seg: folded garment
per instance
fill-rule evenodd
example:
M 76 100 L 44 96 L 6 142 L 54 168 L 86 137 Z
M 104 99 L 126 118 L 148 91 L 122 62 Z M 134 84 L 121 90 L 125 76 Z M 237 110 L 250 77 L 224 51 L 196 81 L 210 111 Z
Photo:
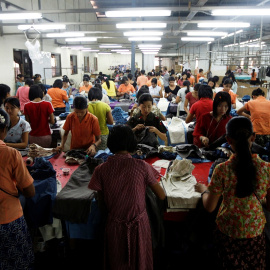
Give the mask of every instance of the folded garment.
M 85 160 L 87 158 L 87 154 L 86 153 L 83 149 L 73 149 L 68 151 L 64 154 L 65 160 L 65 162 L 68 164 L 82 164 Z
M 172 160 L 176 159 L 176 158 L 178 154 L 176 152 L 174 153 L 168 151 L 164 151 L 158 154 L 158 155 L 161 159 Z
M 29 146 L 28 157 L 34 158 L 39 157 L 51 157 L 57 153 L 57 150 L 54 148 L 44 148 L 36 144 L 30 144 Z
M 158 160 L 151 165 L 161 167 L 163 168 L 166 168 L 167 169 L 170 163 L 170 161 L 162 159 L 160 160 Z
M 71 113 L 66 111 L 67 112 L 59 114 L 59 118 L 62 120 L 67 118 L 66 117 Z
M 204 158 L 204 157 L 201 150 L 198 147 L 198 146 L 191 144 L 181 144 L 176 146 L 176 152 L 183 158 L 191 157 L 200 158 Z

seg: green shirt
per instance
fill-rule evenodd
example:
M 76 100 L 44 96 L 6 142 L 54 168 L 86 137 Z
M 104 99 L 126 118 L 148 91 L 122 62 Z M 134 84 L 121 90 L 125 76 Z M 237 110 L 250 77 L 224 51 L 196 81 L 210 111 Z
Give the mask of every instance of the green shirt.
M 97 117 L 98 119 L 101 132 L 101 135 L 107 135 L 109 134 L 109 130 L 107 126 L 107 118 L 106 116 L 109 111 L 111 111 L 111 109 L 109 105 L 103 102 L 99 101 L 93 101 L 89 103 L 88 107 L 88 111 Z

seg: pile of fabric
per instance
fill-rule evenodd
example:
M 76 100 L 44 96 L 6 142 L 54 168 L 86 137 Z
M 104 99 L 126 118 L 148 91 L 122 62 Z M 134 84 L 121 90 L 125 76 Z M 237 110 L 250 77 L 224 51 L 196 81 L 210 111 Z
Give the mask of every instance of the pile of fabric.
M 167 170 L 165 177 L 162 176 L 161 183 L 167 195 L 167 203 L 168 211 L 177 209 L 188 209 L 195 208 L 200 198 L 200 193 L 194 191 L 194 186 L 197 182 L 195 177 L 192 174 L 194 167 L 191 160 L 184 159 L 182 160 L 174 160 L 171 164 Z
M 54 148 L 44 148 L 36 144 L 30 144 L 29 146 L 28 157 L 26 161 L 27 166 L 28 165 L 32 165 L 35 159 L 35 158 L 40 157 L 44 157 L 45 159 L 49 159 L 55 155 L 56 153 L 57 155 L 57 150 Z
M 64 155 L 65 159 L 65 163 L 70 164 L 82 164 L 85 160 L 87 157 L 87 155 L 85 151 L 81 149 L 74 149 L 67 151 Z
M 122 110 L 123 109 L 119 107 L 115 107 L 112 111 L 112 115 L 116 125 L 121 124 L 125 124 L 127 122 L 128 114 L 128 113 Z

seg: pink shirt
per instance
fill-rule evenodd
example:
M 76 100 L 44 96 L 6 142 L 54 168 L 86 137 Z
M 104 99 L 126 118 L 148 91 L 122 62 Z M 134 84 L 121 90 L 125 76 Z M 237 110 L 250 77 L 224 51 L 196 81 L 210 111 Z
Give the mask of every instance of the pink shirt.
M 23 113 L 24 110 L 24 107 L 26 103 L 30 102 L 29 97 L 29 91 L 30 87 L 28 86 L 22 86 L 18 88 L 16 95 L 19 99 L 20 103 L 20 109 Z
M 148 80 L 146 76 L 144 75 L 142 75 L 138 77 L 137 80 L 138 88 L 140 89 L 143 85 L 147 85 Z

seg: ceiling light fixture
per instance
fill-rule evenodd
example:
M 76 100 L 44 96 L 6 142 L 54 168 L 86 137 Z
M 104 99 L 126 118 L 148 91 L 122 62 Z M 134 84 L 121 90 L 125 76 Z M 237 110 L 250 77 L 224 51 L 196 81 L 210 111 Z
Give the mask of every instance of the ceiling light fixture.
M 131 55 L 131 52 L 116 52 L 120 54 Z
M 82 51 L 93 52 L 99 52 L 100 50 L 87 49 L 83 49 Z
M 153 31 L 133 31 L 129 32 L 124 32 L 124 36 L 138 36 L 136 37 L 141 36 L 139 37 L 144 36 L 162 36 L 163 34 L 163 32 Z
M 109 55 L 113 53 L 108 52 L 100 52 L 97 54 L 104 55 Z
M 122 48 L 122 46 L 120 45 L 100 45 L 99 48 Z
M 91 41 L 97 41 L 97 38 L 89 37 L 82 37 L 80 38 L 66 38 L 65 41 L 68 42 L 76 42 Z
M 251 8 L 253 9 L 237 8 L 231 9 L 231 8 L 229 9 L 217 9 L 212 11 L 211 15 L 214 16 L 269 16 L 270 12 L 270 10 L 269 8 L 261 9 Z
M 160 41 L 161 39 L 161 37 L 131 37 L 127 39 L 130 41 Z
M 228 34 L 227 32 L 222 32 L 206 31 L 190 31 L 186 33 L 188 34 L 186 35 L 191 36 L 224 36 Z
M 153 47 L 159 48 L 163 46 L 159 44 L 139 44 L 138 47 L 141 48 L 145 48 L 150 47 L 155 48 Z
M 157 52 L 143 52 L 143 54 L 149 54 L 154 55 L 159 53 Z
M 106 17 L 146 17 L 161 16 L 163 17 L 172 15 L 171 14 L 171 10 L 146 10 L 142 9 L 140 10 L 128 9 L 130 10 L 116 11 L 106 11 L 105 13 Z
M 203 23 L 199 23 L 196 25 L 200 28 L 232 28 L 243 28 L 250 27 L 250 23 L 238 22 L 220 22 L 214 21 L 212 22 Z
M 127 23 L 122 23 L 116 24 L 116 28 L 132 29 L 149 28 L 166 28 L 167 26 L 167 24 L 165 23 L 156 23 L 140 22 L 125 22 Z
M 86 35 L 82 32 L 63 32 L 61 33 L 50 33 L 46 34 L 47 37 L 54 38 L 69 37 L 83 37 Z
M 114 49 L 110 51 L 123 52 L 129 52 L 129 50 L 127 49 Z
M 18 29 L 21 30 L 27 30 L 33 28 L 31 29 L 42 30 L 53 30 L 62 29 L 66 29 L 66 25 L 64 24 L 56 24 L 50 23 L 52 24 L 40 24 L 34 25 L 36 24 L 32 25 L 18 25 Z
M 181 40 L 184 41 L 214 41 L 214 38 L 208 37 L 182 37 Z
M 0 20 L 13 20 L 30 19 L 40 19 L 42 18 L 42 14 L 40 13 L 3 13 L 1 14 L 0 15 Z

